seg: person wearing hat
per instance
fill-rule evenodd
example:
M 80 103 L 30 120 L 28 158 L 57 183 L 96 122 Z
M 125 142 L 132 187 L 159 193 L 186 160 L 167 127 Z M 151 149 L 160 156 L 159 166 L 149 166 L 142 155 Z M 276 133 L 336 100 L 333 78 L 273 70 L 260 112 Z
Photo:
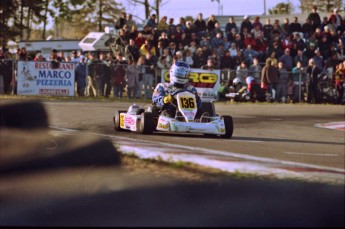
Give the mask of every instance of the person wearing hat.
M 339 12 L 338 8 L 336 8 L 332 11 L 334 12 L 329 16 L 328 21 L 333 26 L 335 30 L 338 30 L 341 25 L 343 24 L 343 20 L 341 16 L 340 14 L 339 16 L 338 10 Z
M 240 34 L 243 34 L 244 28 L 247 28 L 247 31 L 250 31 L 248 32 L 252 31 L 253 27 L 252 22 L 251 24 L 250 18 L 247 14 L 246 16 L 245 14 L 244 19 L 241 23 L 240 28 Z

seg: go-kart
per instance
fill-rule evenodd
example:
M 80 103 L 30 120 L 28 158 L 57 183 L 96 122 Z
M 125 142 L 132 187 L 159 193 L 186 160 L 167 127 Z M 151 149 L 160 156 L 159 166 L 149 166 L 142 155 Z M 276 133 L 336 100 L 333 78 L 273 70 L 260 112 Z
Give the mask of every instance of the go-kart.
M 128 130 L 138 132 L 145 134 L 150 134 L 154 131 L 160 131 L 176 133 L 200 133 L 206 135 L 216 135 L 225 138 L 231 138 L 233 133 L 233 121 L 232 117 L 227 115 L 221 116 L 215 114 L 214 104 L 211 102 L 202 102 L 201 110 L 197 108 L 197 102 L 195 93 L 186 89 L 182 89 L 170 94 L 174 99 L 172 104 L 177 108 L 174 117 L 168 115 L 154 104 L 145 109 L 135 105 L 131 105 L 127 111 L 115 111 L 113 121 L 114 131 Z

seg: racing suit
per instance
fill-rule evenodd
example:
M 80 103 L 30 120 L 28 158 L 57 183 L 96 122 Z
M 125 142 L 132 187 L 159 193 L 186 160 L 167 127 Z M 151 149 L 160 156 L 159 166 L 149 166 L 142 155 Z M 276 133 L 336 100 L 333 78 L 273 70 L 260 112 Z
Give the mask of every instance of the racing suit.
M 190 85 L 186 85 L 185 87 L 181 88 L 176 87 L 169 83 L 159 83 L 154 90 L 152 98 L 152 102 L 159 108 L 162 108 L 162 111 L 165 111 L 164 115 L 171 117 L 175 117 L 176 109 L 176 107 L 170 103 L 164 103 L 164 97 L 177 91 L 182 89 L 186 89 L 194 93 L 195 93 L 197 102 L 197 108 L 200 109 L 202 104 L 202 102 L 199 96 L 198 95 L 196 88 Z

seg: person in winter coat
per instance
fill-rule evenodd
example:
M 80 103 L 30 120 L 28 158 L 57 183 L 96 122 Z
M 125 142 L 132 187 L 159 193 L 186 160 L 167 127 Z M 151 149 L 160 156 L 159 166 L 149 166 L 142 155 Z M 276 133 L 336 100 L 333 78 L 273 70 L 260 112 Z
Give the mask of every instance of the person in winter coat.
M 139 84 L 139 77 L 138 70 L 136 65 L 136 61 L 130 58 L 128 60 L 128 66 L 126 70 L 127 91 L 128 100 L 129 99 L 134 98 L 136 93 L 137 87 Z
M 268 93 L 272 96 L 272 100 L 276 101 L 276 93 L 278 84 L 279 74 L 278 70 L 273 64 L 272 66 L 271 60 L 267 60 L 265 65 L 262 70 L 262 74 L 261 81 L 267 88 L 267 93 Z

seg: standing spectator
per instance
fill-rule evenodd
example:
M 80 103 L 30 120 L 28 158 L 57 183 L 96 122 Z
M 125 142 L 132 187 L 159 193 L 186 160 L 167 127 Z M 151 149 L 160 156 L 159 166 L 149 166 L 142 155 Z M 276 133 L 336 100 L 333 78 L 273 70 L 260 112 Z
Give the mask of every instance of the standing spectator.
M 232 65 L 232 59 L 230 55 L 230 51 L 229 50 L 225 50 L 223 55 L 221 59 L 221 62 L 220 69 L 230 69 Z
M 215 27 L 215 23 L 218 21 L 214 18 L 216 17 L 212 14 L 209 18 L 207 24 L 207 31 L 209 35 L 211 34 Z
M 132 39 L 134 40 L 138 37 L 139 31 L 138 32 L 137 27 L 138 26 L 134 25 L 131 27 L 127 27 L 131 29 L 129 33 L 129 35 L 128 39 Z
M 236 72 L 236 78 L 239 78 L 240 79 L 242 84 L 245 84 L 245 80 L 248 75 L 248 70 L 246 61 L 241 61 L 240 65 L 237 67 Z
M 294 65 L 295 67 L 298 61 L 301 62 L 302 66 L 303 67 L 307 67 L 308 65 L 308 59 L 304 54 L 302 50 L 298 49 L 297 54 L 294 58 Z
M 313 27 L 313 31 L 315 31 L 316 28 L 320 28 L 321 23 L 321 19 L 320 16 L 317 11 L 317 7 L 315 4 L 312 8 L 312 12 L 310 13 L 308 17 L 310 20 Z
M 308 17 L 305 22 L 302 26 L 303 38 L 305 39 L 309 39 L 310 35 L 314 30 L 313 25 L 312 25 L 310 20 Z
M 263 29 L 264 38 L 269 44 L 271 41 L 271 31 L 273 30 L 273 26 L 271 25 L 270 20 L 268 17 L 266 20 L 265 26 L 264 24 Z
M 35 61 L 46 61 L 46 60 L 40 52 L 38 52 L 35 57 L 34 60 Z
M 230 32 L 231 34 L 231 32 L 233 28 L 236 34 L 238 31 L 238 27 L 234 20 L 234 17 L 232 16 L 229 17 L 229 22 L 226 24 L 225 29 L 225 36 L 229 38 Z
M 344 92 L 345 74 L 345 69 L 344 64 L 345 63 L 341 62 L 337 65 L 337 68 L 335 72 L 335 86 L 337 98 L 336 99 L 337 104 L 345 104 L 344 96 Z
M 136 46 L 139 48 L 140 47 L 144 44 L 145 44 L 145 40 L 146 40 L 144 37 L 142 32 L 138 32 L 138 35 L 135 39 Z
M 339 11 L 338 8 L 336 8 L 332 11 L 334 12 L 329 16 L 328 21 L 333 27 L 336 31 L 338 31 L 343 22 L 343 20 L 341 16 L 338 12 Z
M 127 44 L 125 48 L 125 55 L 127 59 L 131 57 L 134 62 L 137 61 L 140 55 L 140 53 L 138 47 L 136 45 L 134 40 L 130 38 L 128 46 Z
M 61 62 L 65 62 L 65 58 L 64 51 L 62 51 L 60 50 L 57 54 L 57 59 Z
M 298 17 L 295 16 L 293 21 L 290 25 L 290 33 L 298 32 L 302 32 L 302 27 L 300 23 L 298 21 Z
M 164 69 L 168 69 L 170 68 L 170 64 L 167 61 L 167 60 L 166 56 L 161 56 L 158 61 L 157 64 L 157 71 L 158 69 L 157 74 L 157 83 L 161 83 L 162 72 Z
M 123 96 L 123 92 L 125 85 L 126 63 L 127 64 L 122 58 L 122 57 L 121 53 L 117 53 L 114 68 L 113 75 L 111 81 L 111 83 L 113 87 L 113 93 L 115 98 L 122 98 Z
M 282 26 L 282 31 L 284 35 L 284 37 L 290 34 L 291 34 L 290 27 L 289 18 L 285 18 Z
M 175 56 L 176 52 L 178 51 L 176 47 L 176 43 L 174 42 L 170 42 L 169 49 L 169 54 L 171 57 Z
M 184 31 L 185 31 L 186 27 L 186 21 L 184 17 L 180 17 L 179 19 L 179 23 L 181 26 L 181 30 Z
M 309 65 L 307 69 L 307 89 L 308 93 L 307 100 L 308 103 L 312 103 L 314 101 L 315 104 L 319 103 L 318 88 L 317 90 L 318 84 L 318 76 L 320 72 L 316 66 L 314 60 L 312 59 L 309 60 Z
M 294 64 L 293 58 L 290 54 L 290 49 L 287 48 L 286 50 L 285 48 L 284 55 L 282 55 L 279 59 L 278 58 L 279 62 L 283 62 L 284 65 L 287 71 L 291 71 Z
M 245 62 L 242 51 L 239 48 L 237 51 L 237 55 L 234 57 L 232 57 L 233 65 L 234 68 L 233 69 L 235 70 L 240 66 L 242 62 Z
M 310 44 L 304 52 L 305 57 L 306 55 L 307 60 L 308 60 L 314 57 L 315 56 L 315 52 L 316 48 L 315 50 L 315 45 L 314 43 L 310 43 Z M 308 61 L 307 62 L 308 64 Z
M 232 42 L 236 44 L 236 48 L 241 50 L 245 48 L 244 47 L 243 41 L 240 34 L 236 34 L 235 39 L 235 40 L 236 41 Z
M 262 75 L 261 79 L 262 87 L 265 88 L 267 87 L 267 93 L 271 95 L 273 101 L 276 101 L 276 93 L 278 82 L 279 74 L 278 69 L 274 66 L 272 64 L 270 60 L 268 60 L 262 70 Z
M 137 65 L 138 71 L 138 84 L 136 90 L 137 90 L 135 94 L 137 96 L 134 96 L 138 99 L 142 98 L 142 94 L 143 80 L 143 75 L 144 75 L 146 71 L 145 62 L 145 57 L 141 56 L 142 57 L 139 57 Z
M 57 54 L 57 50 L 53 49 L 50 54 L 50 56 L 51 68 L 54 69 L 59 68 L 60 63 L 60 59 L 59 61 Z
M 250 45 L 251 45 L 252 48 L 256 48 L 256 41 L 254 37 L 253 37 L 251 33 L 248 33 L 245 38 L 243 42 L 244 48 L 247 48 L 249 44 Z
M 0 50 L 0 94 L 7 94 L 7 95 L 11 94 L 12 90 L 11 88 L 11 84 L 13 76 L 13 70 L 12 66 L 13 62 L 10 52 L 5 50 L 5 53 L 1 48 Z
M 203 49 L 201 48 L 197 48 L 193 57 L 193 68 L 200 68 L 206 63 L 206 59 L 205 61 L 203 54 Z
M 82 55 L 80 56 L 79 57 L 79 63 L 76 64 L 76 68 L 75 73 L 76 73 L 77 91 L 77 95 L 83 97 L 85 96 L 86 83 L 87 71 L 87 66 L 85 60 L 86 58 Z
M 211 39 L 215 37 L 217 37 L 215 36 L 219 33 L 221 34 L 221 38 L 225 37 L 223 36 L 223 32 L 221 28 L 220 29 L 220 25 L 218 21 L 216 23 L 215 21 L 215 26 L 210 35 Z
M 168 37 L 168 35 L 166 31 L 162 31 L 158 39 L 158 43 L 160 41 L 162 43 L 162 47 L 165 48 L 167 48 L 169 45 L 170 41 Z
M 294 103 L 297 102 L 299 102 L 302 97 L 302 86 L 304 85 L 306 78 L 306 68 L 303 68 L 301 62 L 298 61 L 296 64 L 296 68 L 295 66 L 292 70 L 293 82 L 294 82 L 293 93 L 292 99 Z
M 28 61 L 32 59 L 29 53 L 28 53 L 26 48 L 24 47 L 23 47 L 19 50 L 18 55 L 18 60 L 27 61 Z
M 121 17 L 116 21 L 115 26 L 116 29 L 120 29 L 124 27 L 122 26 L 125 25 L 127 21 L 126 14 L 126 12 L 121 12 Z
M 157 27 L 157 31 L 160 32 L 164 31 L 168 31 L 169 25 L 167 23 L 167 16 L 163 16 L 159 21 Z
M 186 34 L 187 40 L 190 41 L 192 37 L 192 33 L 195 33 L 195 28 L 194 30 L 193 23 L 191 21 L 187 21 L 186 23 L 186 27 L 184 31 Z
M 324 66 L 324 59 L 319 49 L 318 49 L 316 50 L 315 51 L 315 57 L 314 55 L 313 59 L 315 63 L 315 64 L 321 73 L 322 70 L 323 72 Z
M 263 38 L 263 36 L 261 32 L 255 40 L 256 44 L 256 45 L 254 49 L 254 50 L 258 52 L 258 57 L 260 62 L 264 62 L 266 58 L 267 54 L 267 45 Z
M 216 36 L 217 37 L 212 38 L 211 43 L 211 48 L 214 49 L 218 49 L 219 45 L 222 45 L 220 44 L 224 45 L 224 40 L 222 39 L 222 35 L 219 31 Z
M 110 70 L 106 63 L 107 59 L 106 53 L 102 52 L 101 51 L 98 66 L 99 64 L 99 76 L 100 77 L 96 78 L 97 84 L 98 95 L 100 96 L 104 96 L 104 92 L 106 85 L 106 81 L 105 79 L 109 77 L 110 79 Z
M 126 24 L 129 29 L 132 29 L 133 27 L 134 25 L 136 29 L 137 26 L 136 23 L 133 19 L 133 18 L 132 14 L 128 14 L 128 16 L 125 24 Z
M 275 66 L 277 69 L 278 65 L 278 59 L 276 57 L 276 52 L 274 51 L 272 51 L 267 59 L 266 58 L 265 65 L 268 65 L 268 61 L 270 61 L 271 65 Z
M 201 67 L 201 69 L 206 70 L 211 70 L 211 71 L 215 69 L 214 62 L 213 63 L 213 58 L 208 58 L 207 61 L 207 63 Z
M 196 20 L 194 22 L 195 33 L 197 33 L 198 37 L 200 37 L 204 35 L 206 33 L 207 29 L 206 23 L 203 19 L 203 14 L 201 13 L 199 13 Z
M 113 73 L 114 67 L 113 69 L 112 63 L 113 65 L 113 58 L 111 54 L 109 53 L 108 53 L 106 58 L 107 59 L 103 61 L 104 65 L 104 76 L 103 81 L 105 89 L 104 95 L 105 97 L 109 97 L 111 93 L 111 80 Z
M 253 60 L 254 58 L 258 58 L 258 53 L 253 49 L 252 48 L 251 44 L 248 44 L 246 49 L 243 51 L 243 55 L 245 60 L 247 64 L 247 66 L 249 66 L 253 64 Z
M 140 55 L 142 56 L 146 56 L 147 53 L 151 53 L 149 54 L 156 56 L 156 50 L 154 46 L 152 45 L 152 41 L 151 41 L 148 39 L 146 39 L 144 44 L 141 46 L 139 52 L 140 50 Z
M 236 43 L 232 43 L 229 50 L 231 58 L 232 57 L 238 56 L 237 55 L 237 50 Z
M 279 62 L 278 65 L 279 76 L 278 80 L 277 91 L 277 97 L 276 97 L 279 103 L 280 102 L 285 103 L 287 100 L 287 90 L 288 82 L 290 81 L 290 77 L 289 73 L 284 67 L 284 66 L 283 62 Z
M 145 26 L 147 26 L 153 29 L 155 29 L 157 27 L 156 18 L 156 14 L 152 14 L 146 21 L 144 25 Z
M 253 28 L 252 23 L 250 21 L 250 17 L 246 15 L 245 17 L 244 15 L 244 19 L 241 23 L 240 28 L 240 34 L 243 34 L 245 27 L 248 32 L 250 32 Z
M 169 37 L 170 35 L 175 33 L 176 26 L 175 26 L 174 22 L 174 18 L 170 18 L 169 21 L 168 25 L 168 29 L 167 33 Z
M 78 63 L 79 61 L 79 56 L 77 51 L 75 50 L 72 51 L 71 62 Z
M 262 67 L 259 62 L 259 59 L 255 57 L 253 59 L 253 64 L 249 66 L 248 74 L 252 76 L 258 81 L 262 80 L 261 79 Z
M 205 45 L 208 49 L 211 48 L 211 44 L 209 39 L 208 39 L 207 35 L 203 35 L 202 38 L 202 39 L 199 44 L 201 48 L 202 47 Z
M 89 53 L 88 57 L 87 66 L 88 70 L 88 74 L 86 82 L 86 96 L 91 96 L 96 97 L 98 96 L 97 91 L 98 93 L 97 87 L 98 89 L 96 78 L 100 77 L 99 76 L 99 66 L 97 58 L 95 53 Z
M 182 35 L 183 32 L 181 24 L 177 24 L 176 27 L 174 35 L 175 35 L 175 39 L 179 42 L 180 42 Z M 172 41 L 172 39 L 169 40 Z
M 262 29 L 261 31 L 259 24 L 255 24 L 257 25 L 253 26 L 253 28 L 251 32 L 251 33 L 253 36 L 255 40 L 262 32 Z
M 127 89 L 127 93 L 128 99 L 131 99 L 135 97 L 136 87 L 137 87 L 139 78 L 138 71 L 136 64 L 136 63 L 132 58 L 128 58 L 128 66 L 126 69 L 126 73 Z
M 193 60 L 191 51 L 188 49 L 187 48 L 184 52 L 184 59 L 186 63 L 190 66 L 194 65 L 193 64 Z
M 257 25 L 260 31 L 263 29 L 263 26 L 261 22 L 260 21 L 260 17 L 258 16 L 257 15 L 254 19 L 254 21 L 252 25 L 254 29 Z
M 155 69 L 157 61 L 157 60 L 149 51 L 146 55 L 145 62 L 146 68 L 145 73 L 143 76 L 144 94 L 146 99 L 151 99 L 152 97 L 153 81 L 155 74 Z
M 324 32 L 325 30 L 326 25 L 328 29 L 329 20 L 328 22 L 328 17 L 326 16 L 324 17 L 323 18 L 320 28 L 321 26 L 321 32 Z

